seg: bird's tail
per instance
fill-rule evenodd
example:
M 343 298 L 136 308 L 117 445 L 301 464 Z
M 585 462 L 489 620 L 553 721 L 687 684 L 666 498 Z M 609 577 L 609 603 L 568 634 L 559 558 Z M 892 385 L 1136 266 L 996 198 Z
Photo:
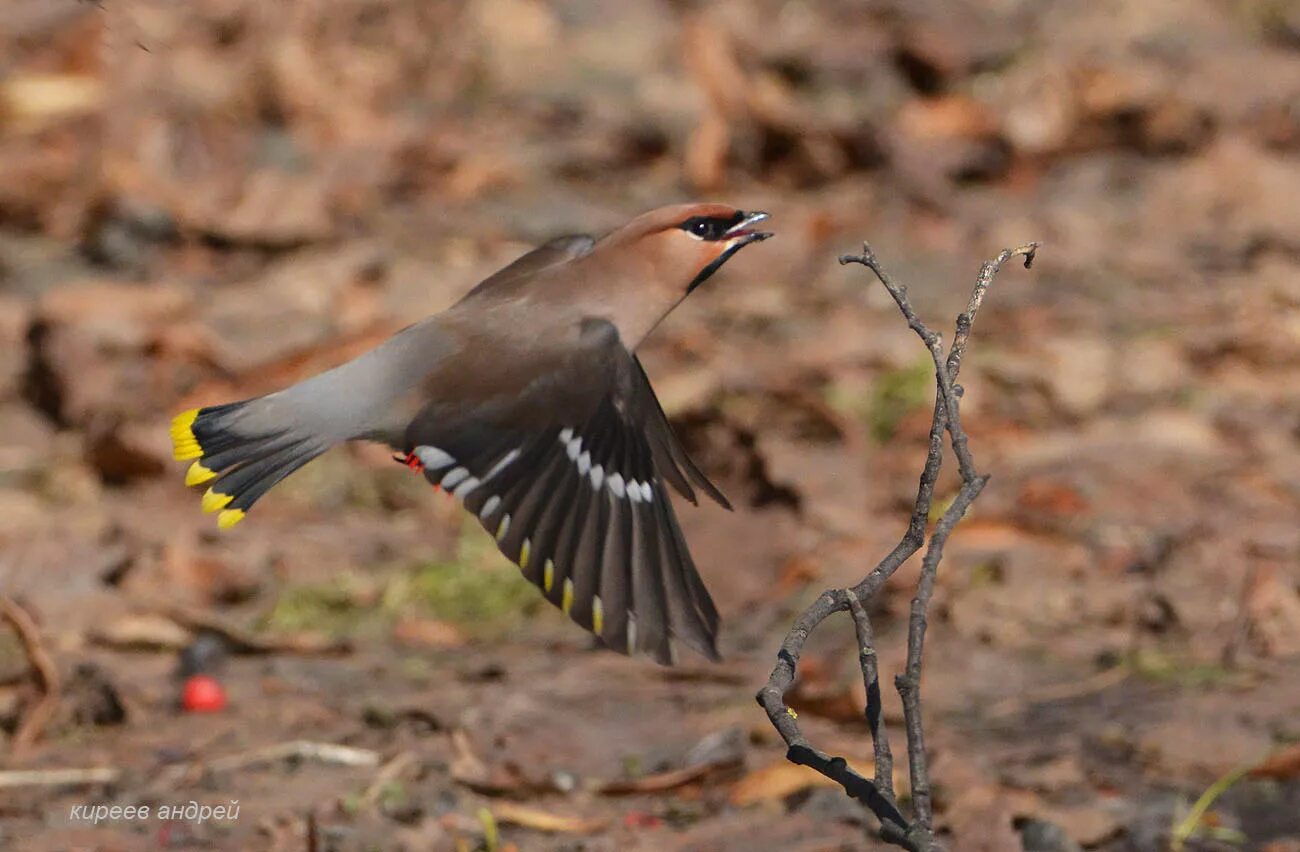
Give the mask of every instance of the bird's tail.
M 187 486 L 212 482 L 202 499 L 203 510 L 218 513 L 218 527 L 225 530 L 240 521 L 255 502 L 281 480 L 329 448 L 333 442 L 304 428 L 293 420 L 276 417 L 279 407 L 271 396 L 184 411 L 172 420 L 171 433 L 176 460 L 194 460 L 185 476 Z

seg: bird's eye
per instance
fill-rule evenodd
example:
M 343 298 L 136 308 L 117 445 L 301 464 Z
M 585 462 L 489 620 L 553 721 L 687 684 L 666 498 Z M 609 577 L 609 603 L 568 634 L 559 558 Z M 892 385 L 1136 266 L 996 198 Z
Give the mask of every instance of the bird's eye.
M 678 227 L 697 239 L 708 241 L 716 241 L 722 239 L 730 228 L 744 218 L 744 214 L 738 211 L 733 217 L 718 217 L 698 216 L 690 218 L 681 223 Z

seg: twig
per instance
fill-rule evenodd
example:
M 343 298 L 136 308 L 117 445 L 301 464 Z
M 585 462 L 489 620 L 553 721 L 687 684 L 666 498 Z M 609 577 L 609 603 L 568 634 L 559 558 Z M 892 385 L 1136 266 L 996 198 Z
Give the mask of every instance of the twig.
M 874 645 L 873 631 L 865 608 L 856 595 L 851 592 L 847 596 L 859 644 L 860 665 L 863 676 L 866 699 L 865 713 L 873 741 L 875 782 L 881 792 L 892 799 L 894 795 L 892 778 L 893 760 L 891 749 L 883 719 L 883 706 L 878 675 L 878 660 Z
M 205 768 L 210 772 L 225 772 L 286 759 L 314 760 L 319 762 L 358 767 L 374 767 L 380 764 L 380 754 L 372 750 L 344 746 L 331 743 L 297 740 L 224 757 L 207 763 Z
M 797 618 L 782 644 L 774 670 L 756 698 L 787 745 L 787 760 L 809 766 L 840 784 L 848 795 L 863 802 L 881 822 L 880 838 L 915 852 L 936 849 L 921 711 L 920 688 L 928 608 L 946 541 L 989 479 L 978 472 L 960 417 L 961 386 L 955 384 L 975 320 L 987 292 L 1001 267 L 1013 257 L 1024 257 L 1026 269 L 1031 265 L 1039 244 L 1031 243 L 1001 252 L 997 258 L 983 264 L 966 309 L 958 318 L 953 343 L 945 356 L 941 337 L 926 326 L 910 303 L 906 289 L 882 268 L 868 244 L 861 255 L 842 255 L 841 264 L 858 263 L 868 267 L 893 298 L 905 320 L 929 351 L 935 367 L 936 395 L 925 461 L 907 530 L 895 547 L 853 588 L 827 590 Z M 875 759 L 874 781 L 848 767 L 846 760 L 817 751 L 801 732 L 794 713 L 783 701 L 794 681 L 802 648 L 809 635 L 829 616 L 847 610 L 851 612 L 857 633 L 860 666 L 867 695 L 865 712 L 872 736 Z M 911 606 L 908 631 L 908 656 L 905 671 L 894 679 L 903 705 L 914 817 L 910 822 L 895 805 L 892 784 L 892 754 L 883 722 L 878 663 L 870 621 L 864 603 L 923 545 L 927 545 L 919 581 Z M 946 432 L 963 482 L 960 491 L 934 527 L 927 544 L 926 534 L 936 483 L 942 467 Z
M 928 833 L 932 825 L 932 814 L 921 713 L 920 684 L 925 632 L 927 628 L 927 612 L 944 546 L 952 530 L 987 482 L 988 476 L 977 476 L 964 484 L 957 498 L 944 514 L 932 534 L 922 565 L 922 571 L 915 596 L 912 600 L 908 636 L 908 655 L 905 674 L 896 676 L 895 684 L 903 704 L 909 761 L 911 792 L 917 823 Z
M 6 596 L 0 596 L 0 616 L 12 626 L 19 638 L 28 659 L 38 676 L 42 691 L 42 698 L 25 716 L 12 738 L 11 751 L 14 756 L 19 755 L 37 740 L 57 710 L 61 694 L 61 683 L 57 668 L 42 642 L 39 628 L 26 610 L 14 600 Z
M 82 768 L 0 771 L 0 789 L 39 786 L 71 786 L 113 783 L 121 777 L 121 771 L 115 768 L 106 767 L 102 768 Z
M 393 783 L 410 768 L 417 766 L 419 762 L 415 754 L 404 750 L 381 767 L 370 784 L 363 793 L 360 800 L 361 804 L 368 807 L 375 803 L 388 785 Z

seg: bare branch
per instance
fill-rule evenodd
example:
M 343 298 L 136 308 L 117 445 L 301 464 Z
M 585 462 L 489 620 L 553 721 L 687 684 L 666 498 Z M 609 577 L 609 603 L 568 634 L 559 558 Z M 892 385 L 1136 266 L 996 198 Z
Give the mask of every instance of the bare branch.
M 809 766 L 840 784 L 849 796 L 863 802 L 881 822 L 880 838 L 914 852 L 937 850 L 922 721 L 920 690 L 928 609 L 946 541 L 989 479 L 978 472 L 960 416 L 961 387 L 956 384 L 975 318 L 999 269 L 1011 258 L 1021 256 L 1029 269 L 1039 244 L 1031 243 L 1001 252 L 997 258 L 983 264 L 965 312 L 958 316 L 952 345 L 945 355 L 942 338 L 926 326 L 910 303 L 907 290 L 880 265 L 869 245 L 864 244 L 862 254 L 841 256 L 841 264 L 858 263 L 867 267 L 888 291 L 911 328 L 930 352 L 935 371 L 936 395 L 928 442 L 928 450 L 907 530 L 896 546 L 854 588 L 827 590 L 798 618 L 783 641 L 776 666 L 756 698 L 787 746 L 787 760 Z M 831 615 L 847 610 L 852 614 L 858 641 L 859 662 L 867 695 L 865 713 L 874 744 L 874 779 L 870 780 L 848 766 L 846 760 L 819 752 L 802 734 L 793 711 L 785 705 L 785 695 L 795 681 L 801 650 L 809 635 Z M 878 660 L 871 623 L 864 604 L 924 543 L 926 550 L 909 617 L 906 668 L 894 679 L 903 707 L 914 818 L 909 822 L 896 806 L 892 782 L 893 756 L 883 722 Z M 963 485 L 926 540 L 935 487 L 942 465 L 946 431 Z
M 865 608 L 856 595 L 850 591 L 847 597 L 858 640 L 860 661 L 866 696 L 866 716 L 873 742 L 875 784 L 891 801 L 894 796 L 892 777 L 893 759 L 890 744 L 883 720 L 883 706 L 878 677 L 878 662 L 870 620 Z

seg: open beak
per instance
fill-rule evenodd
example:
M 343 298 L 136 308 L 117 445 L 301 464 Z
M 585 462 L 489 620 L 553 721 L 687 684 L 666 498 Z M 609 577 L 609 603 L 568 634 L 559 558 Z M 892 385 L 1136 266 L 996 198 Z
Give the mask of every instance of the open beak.
M 687 288 L 687 293 L 691 292 L 711 276 L 723 264 L 743 247 L 751 243 L 768 239 L 773 233 L 753 230 L 752 226 L 766 220 L 770 214 L 763 212 L 754 212 L 747 215 L 724 233 L 722 243 L 724 247 L 720 254 L 707 265 L 691 282 Z
M 754 226 L 769 218 L 769 213 L 758 211 L 749 214 L 743 219 L 725 232 L 724 238 L 727 242 L 729 248 L 738 247 L 769 238 L 774 235 L 770 232 L 753 230 Z

